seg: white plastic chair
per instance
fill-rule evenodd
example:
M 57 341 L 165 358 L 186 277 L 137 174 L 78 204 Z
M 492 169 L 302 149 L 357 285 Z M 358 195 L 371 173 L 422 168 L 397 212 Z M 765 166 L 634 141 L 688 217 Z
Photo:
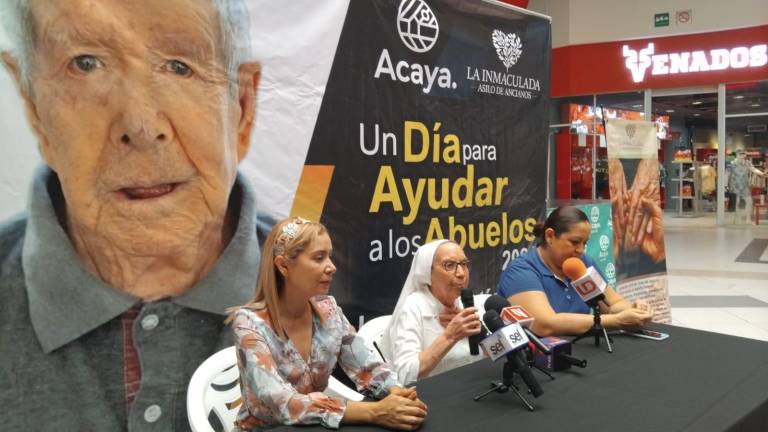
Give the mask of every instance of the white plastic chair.
M 228 431 L 232 428 L 242 401 L 235 347 L 231 346 L 216 353 L 207 359 L 197 368 L 189 383 L 187 397 L 187 411 L 189 423 L 193 432 L 205 432 Z M 331 376 L 326 389 L 324 393 L 330 396 L 355 401 L 363 400 L 363 395 L 346 386 Z
M 187 411 L 189 423 L 193 432 L 213 432 L 217 430 L 231 430 L 241 403 L 241 393 L 239 383 L 239 371 L 237 366 L 235 346 L 231 346 L 216 353 L 207 359 L 197 368 L 190 381 L 187 394 Z
M 383 362 L 388 359 L 383 358 L 383 354 L 377 349 L 375 345 L 381 346 L 380 345 L 384 332 L 388 325 L 392 317 L 391 315 L 383 315 L 385 316 L 380 316 L 364 323 L 358 331 L 357 334 L 365 340 L 366 345 L 372 353 L 378 357 L 382 358 Z

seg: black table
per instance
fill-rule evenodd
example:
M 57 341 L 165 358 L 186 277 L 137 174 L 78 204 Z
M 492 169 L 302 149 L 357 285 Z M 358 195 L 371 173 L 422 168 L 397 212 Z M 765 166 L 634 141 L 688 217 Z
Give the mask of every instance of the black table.
M 671 334 L 664 342 L 641 339 L 619 334 L 613 335 L 613 353 L 607 353 L 604 341 L 600 347 L 594 347 L 592 338 L 584 339 L 574 345 L 573 355 L 589 360 L 588 368 L 555 373 L 554 382 L 539 372 L 533 371 L 544 388 L 544 394 L 536 399 L 524 392 L 537 408 L 530 413 L 511 392 L 502 394 L 494 393 L 475 403 L 473 397 L 489 388 L 490 381 L 500 379 L 503 363 L 484 360 L 421 381 L 416 385 L 420 396 L 429 406 L 429 414 L 420 431 L 565 431 L 569 432 L 584 431 L 654 431 L 768 431 L 768 342 L 759 341 L 677 327 L 656 325 L 652 328 Z M 378 429 L 372 426 L 343 425 L 342 430 L 347 431 Z M 526 389 L 518 377 L 516 381 L 522 390 Z

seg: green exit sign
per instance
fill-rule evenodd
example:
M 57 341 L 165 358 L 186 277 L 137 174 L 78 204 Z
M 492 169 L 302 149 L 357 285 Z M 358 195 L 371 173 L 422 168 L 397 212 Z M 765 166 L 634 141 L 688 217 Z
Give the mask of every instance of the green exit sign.
M 654 23 L 655 27 L 662 27 L 669 26 L 669 13 L 662 13 L 658 14 L 654 14 Z

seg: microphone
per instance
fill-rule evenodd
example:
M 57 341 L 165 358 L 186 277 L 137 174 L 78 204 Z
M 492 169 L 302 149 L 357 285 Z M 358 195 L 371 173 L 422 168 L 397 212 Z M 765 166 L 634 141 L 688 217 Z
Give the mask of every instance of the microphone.
M 549 347 L 545 345 L 531 329 L 535 320 L 535 318 L 526 311 L 522 306 L 518 305 L 510 306 L 509 302 L 503 297 L 495 294 L 488 297 L 484 305 L 486 310 L 493 310 L 499 313 L 504 323 L 504 324 L 519 323 L 531 342 L 540 350 L 549 353 Z
M 582 260 L 576 257 L 572 257 L 565 260 L 562 265 L 563 272 L 567 275 L 570 280 L 573 287 L 582 300 L 588 305 L 592 307 L 597 307 L 598 302 L 605 301 L 604 292 L 607 286 L 607 284 L 598 271 L 591 265 L 588 269 Z
M 519 374 L 534 397 L 538 397 L 543 394 L 543 390 L 530 369 L 522 351 L 528 344 L 528 338 L 519 323 L 513 323 L 506 326 L 496 310 L 487 310 L 483 317 L 483 321 L 492 334 L 483 340 L 481 344 L 494 362 L 503 356 L 506 356 L 508 364 L 513 371 Z
M 461 294 L 460 296 L 462 304 L 464 308 L 474 307 L 474 299 L 472 289 L 466 288 L 461 290 Z M 479 354 L 479 343 L 481 338 L 481 334 L 469 336 L 469 341 L 470 355 L 474 356 Z
M 610 339 L 606 330 L 601 323 L 601 316 L 599 302 L 602 301 L 606 306 L 610 306 L 606 300 L 604 294 L 607 284 L 598 271 L 592 266 L 587 268 L 582 260 L 576 257 L 572 257 L 565 260 L 562 265 L 563 271 L 571 281 L 571 285 L 585 303 L 592 308 L 594 319 L 594 324 L 591 331 L 594 336 L 595 342 L 595 346 L 599 346 L 601 334 L 606 340 L 607 347 L 609 352 L 613 352 Z M 588 332 L 576 339 L 578 339 L 588 334 Z
M 534 365 L 540 368 L 555 372 L 569 369 L 573 365 L 584 369 L 587 365 L 587 360 L 581 359 L 571 356 L 572 350 L 572 344 L 568 340 L 556 337 L 547 337 L 540 340 L 550 349 L 549 353 L 533 349 L 534 359 Z

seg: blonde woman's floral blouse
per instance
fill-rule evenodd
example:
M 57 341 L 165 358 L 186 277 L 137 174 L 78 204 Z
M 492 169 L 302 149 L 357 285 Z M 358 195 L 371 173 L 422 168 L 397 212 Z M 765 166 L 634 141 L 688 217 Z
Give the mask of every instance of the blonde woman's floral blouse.
M 283 342 L 274 331 L 266 309 L 257 310 L 242 308 L 236 312 L 233 324 L 243 402 L 237 417 L 236 430 L 250 430 L 255 427 L 283 424 L 319 424 L 337 429 L 346 409 L 345 401 L 325 395 L 322 391 L 327 387 L 329 378 L 337 362 L 351 379 L 357 384 L 358 390 L 371 397 L 379 399 L 387 395 L 390 387 L 397 385 L 397 377 L 393 369 L 373 356 L 344 316 L 341 309 L 331 296 L 317 296 L 312 299 L 316 312 L 313 316 L 313 331 L 309 363 L 307 363 L 290 340 Z

